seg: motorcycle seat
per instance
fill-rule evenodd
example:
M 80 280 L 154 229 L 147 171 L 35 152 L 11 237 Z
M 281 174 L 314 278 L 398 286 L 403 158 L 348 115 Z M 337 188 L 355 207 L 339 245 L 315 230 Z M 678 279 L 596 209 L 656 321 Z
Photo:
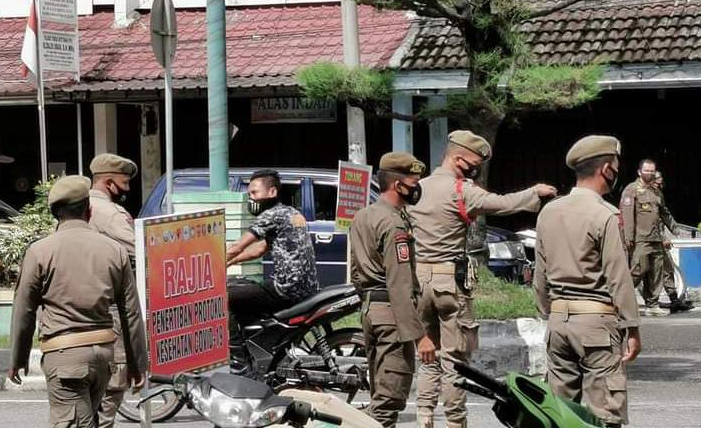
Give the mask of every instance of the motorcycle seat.
M 339 299 L 352 296 L 357 293 L 355 287 L 351 284 L 340 284 L 326 287 L 316 294 L 289 308 L 277 312 L 273 315 L 277 319 L 285 320 L 290 319 L 296 316 L 303 315 L 322 303 L 331 300 Z

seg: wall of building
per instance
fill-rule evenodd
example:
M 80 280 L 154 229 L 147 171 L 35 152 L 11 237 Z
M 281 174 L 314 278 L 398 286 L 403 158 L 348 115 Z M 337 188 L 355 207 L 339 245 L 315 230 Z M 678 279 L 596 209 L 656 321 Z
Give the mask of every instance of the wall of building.
M 503 126 L 498 136 L 490 172 L 489 187 L 500 192 L 513 191 L 542 180 L 557 185 L 561 193 L 568 192 L 574 183 L 573 175 L 564 164 L 565 155 L 571 145 L 580 137 L 593 133 L 614 135 L 622 141 L 623 159 L 621 167 L 618 192 L 608 198 L 613 204 L 618 205 L 621 189 L 636 178 L 637 165 L 641 158 L 650 157 L 656 160 L 665 177 L 666 184 L 665 197 L 676 219 L 682 223 L 697 225 L 701 219 L 701 152 L 698 148 L 701 141 L 701 130 L 698 119 L 698 100 L 701 95 L 701 89 L 648 90 L 628 90 L 604 92 L 599 100 L 570 111 L 528 114 L 519 118 L 519 123 Z M 534 225 L 536 217 L 530 213 L 507 217 L 492 217 L 489 223 L 514 228 Z

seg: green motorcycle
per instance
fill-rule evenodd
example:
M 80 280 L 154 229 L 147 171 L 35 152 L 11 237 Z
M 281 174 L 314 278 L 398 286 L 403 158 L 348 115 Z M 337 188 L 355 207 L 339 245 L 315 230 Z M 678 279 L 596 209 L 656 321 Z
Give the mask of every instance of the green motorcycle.
M 508 373 L 504 381 L 500 381 L 462 362 L 457 362 L 455 366 L 458 373 L 466 379 L 456 382 L 456 386 L 478 395 L 494 400 L 493 410 L 498 419 L 506 426 L 512 428 L 605 428 L 606 424 L 593 415 L 587 408 L 570 400 L 564 399 L 556 396 L 547 384 L 539 379 L 512 372 Z

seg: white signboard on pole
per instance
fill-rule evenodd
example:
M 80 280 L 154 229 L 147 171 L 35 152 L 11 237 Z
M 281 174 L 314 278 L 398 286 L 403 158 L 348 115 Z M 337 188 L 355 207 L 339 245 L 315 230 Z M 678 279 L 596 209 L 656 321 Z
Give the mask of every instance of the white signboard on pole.
M 77 13 L 76 0 L 43 0 L 40 2 L 41 6 L 41 17 L 43 22 L 52 22 L 73 25 L 75 26 L 77 22 Z
M 75 32 L 69 31 L 55 31 L 43 30 L 41 33 L 41 38 L 40 42 L 42 59 L 42 69 L 47 70 L 65 72 L 79 73 L 78 36 Z

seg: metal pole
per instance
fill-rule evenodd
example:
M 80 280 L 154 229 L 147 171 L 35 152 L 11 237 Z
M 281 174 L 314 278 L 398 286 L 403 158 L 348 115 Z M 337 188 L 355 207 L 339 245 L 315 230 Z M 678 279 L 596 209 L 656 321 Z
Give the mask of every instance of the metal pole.
M 77 128 L 77 139 L 78 161 L 78 174 L 83 176 L 83 149 L 82 126 L 82 107 L 81 103 L 77 103 L 76 106 Z
M 172 87 L 171 64 L 171 54 L 165 56 L 165 122 L 166 178 L 166 196 L 167 210 L 168 214 L 173 214 L 173 209 L 172 197 L 173 191 L 173 139 L 172 110 Z M 167 37 L 165 42 L 169 44 L 168 52 L 172 52 L 172 37 Z M 171 28 L 170 18 L 170 14 L 166 12 L 166 28 Z M 168 4 L 170 0 L 165 0 Z
M 43 183 L 48 181 L 48 170 L 47 147 L 45 109 L 42 58 L 41 39 L 42 41 L 41 6 L 39 2 L 34 4 L 37 20 L 37 93 L 40 136 L 40 165 Z
M 229 142 L 228 135 L 227 82 L 226 59 L 226 10 L 224 0 L 207 0 L 206 16 L 207 20 L 207 50 L 208 72 L 207 80 L 208 88 L 209 154 L 210 186 L 210 191 L 221 191 L 228 189 L 228 163 L 229 159 L 228 146 Z
M 358 19 L 357 4 L 355 0 L 342 0 L 341 2 L 344 62 L 349 68 L 355 68 L 361 65 L 360 58 L 358 25 Z M 364 113 L 362 109 L 354 107 L 346 103 L 347 121 L 348 149 L 348 157 L 350 162 L 362 164 L 366 164 L 366 146 Z

